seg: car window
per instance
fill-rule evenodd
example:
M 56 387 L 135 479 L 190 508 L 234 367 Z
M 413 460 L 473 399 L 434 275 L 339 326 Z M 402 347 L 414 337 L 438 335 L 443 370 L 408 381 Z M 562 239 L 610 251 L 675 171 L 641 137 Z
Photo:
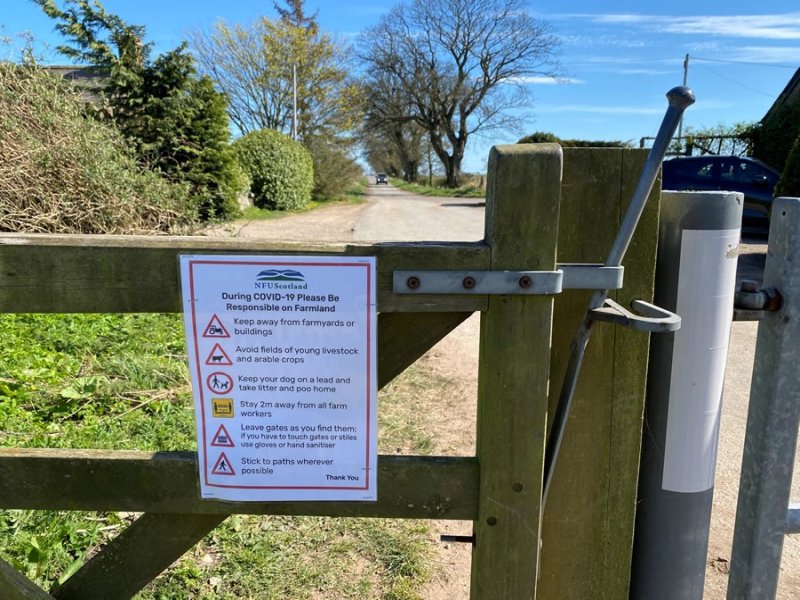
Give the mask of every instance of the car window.
M 709 161 L 700 161 L 689 160 L 678 162 L 675 174 L 678 177 L 689 177 L 696 178 L 711 179 L 713 170 L 713 162 Z
M 741 176 L 741 180 L 750 183 L 754 182 L 762 178 L 766 178 L 767 181 L 771 181 L 774 177 L 772 173 L 766 169 L 755 163 L 742 161 L 739 164 Z
M 720 162 L 720 179 L 725 182 L 742 181 L 742 175 L 738 161 L 731 161 L 727 160 Z

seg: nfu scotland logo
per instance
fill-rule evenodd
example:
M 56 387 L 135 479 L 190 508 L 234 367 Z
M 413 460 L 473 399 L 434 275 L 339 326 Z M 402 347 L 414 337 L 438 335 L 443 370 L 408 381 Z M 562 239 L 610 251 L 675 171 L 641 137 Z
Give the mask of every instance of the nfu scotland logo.
M 305 281 L 305 276 L 300 271 L 289 269 L 267 269 L 257 273 L 255 285 L 255 289 L 307 289 L 308 285 Z

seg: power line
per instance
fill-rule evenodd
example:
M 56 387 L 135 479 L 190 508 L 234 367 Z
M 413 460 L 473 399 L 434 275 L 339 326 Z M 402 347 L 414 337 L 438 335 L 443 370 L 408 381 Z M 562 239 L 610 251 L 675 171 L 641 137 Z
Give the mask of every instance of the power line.
M 774 98 L 774 95 L 762 91 L 746 85 L 730 77 L 721 74 L 703 65 L 698 65 L 703 69 L 717 76 L 752 92 L 757 93 L 770 98 Z
M 766 62 L 744 61 L 717 59 L 699 57 L 692 55 L 690 59 L 694 60 L 724 63 L 737 64 L 761 66 L 768 67 L 779 68 L 796 69 L 800 68 L 799 66 L 786 65 Z

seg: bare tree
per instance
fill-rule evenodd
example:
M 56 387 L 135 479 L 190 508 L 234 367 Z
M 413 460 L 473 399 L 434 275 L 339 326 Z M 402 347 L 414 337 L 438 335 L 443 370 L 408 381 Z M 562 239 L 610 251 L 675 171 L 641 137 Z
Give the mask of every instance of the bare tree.
M 376 72 L 365 86 L 364 101 L 365 120 L 362 135 L 363 144 L 368 152 L 368 157 L 375 157 L 369 162 L 376 171 L 385 171 L 394 174 L 401 172 L 406 181 L 413 182 L 417 180 L 418 170 L 422 155 L 423 130 L 410 114 L 409 108 L 397 81 L 388 73 Z
M 397 93 L 401 93 L 410 118 L 426 131 L 433 149 L 443 164 L 449 186 L 457 186 L 467 142 L 471 135 L 497 128 L 508 128 L 516 123 L 512 109 L 521 106 L 527 97 L 523 84 L 534 75 L 556 76 L 557 72 L 556 51 L 559 43 L 548 24 L 528 15 L 525 0 L 413 0 L 410 4 L 397 6 L 374 27 L 361 35 L 358 54 L 366 64 L 369 77 L 388 77 L 397 82 Z
M 242 133 L 263 129 L 287 130 L 291 117 L 292 100 L 290 51 L 291 43 L 285 40 L 286 32 L 281 33 L 281 41 L 268 51 L 264 43 L 275 30 L 274 24 L 265 19 L 259 19 L 250 25 L 228 24 L 221 20 L 215 23 L 210 33 L 197 31 L 192 34 L 191 45 L 201 71 L 210 76 L 218 88 L 226 94 L 229 100 L 229 114 L 232 121 Z

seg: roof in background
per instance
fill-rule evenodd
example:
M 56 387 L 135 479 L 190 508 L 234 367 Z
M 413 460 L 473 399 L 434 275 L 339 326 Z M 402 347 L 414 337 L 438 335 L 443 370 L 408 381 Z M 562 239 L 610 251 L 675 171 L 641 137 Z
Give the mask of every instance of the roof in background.
M 800 96 L 800 68 L 795 71 L 793 76 L 783 90 L 778 96 L 770 108 L 761 120 L 762 123 L 766 121 L 771 117 L 773 113 L 786 104 L 796 102 Z

